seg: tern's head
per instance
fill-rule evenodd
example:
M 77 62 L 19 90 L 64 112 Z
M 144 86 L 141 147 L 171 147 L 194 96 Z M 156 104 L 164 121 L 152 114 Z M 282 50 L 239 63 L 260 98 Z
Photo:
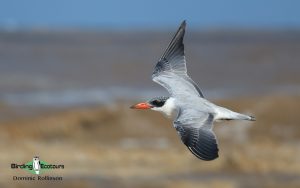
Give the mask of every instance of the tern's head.
M 175 110 L 174 99 L 169 97 L 165 97 L 164 96 L 160 97 L 156 97 L 151 99 L 151 100 L 144 102 L 139 103 L 130 107 L 133 109 L 150 109 L 155 111 L 159 111 L 162 112 L 168 116 L 171 116 L 174 110 Z
M 148 101 L 139 103 L 132 106 L 129 108 L 136 109 L 150 109 L 154 110 L 156 108 L 161 108 L 165 105 L 166 101 L 170 98 L 168 97 L 155 97 Z

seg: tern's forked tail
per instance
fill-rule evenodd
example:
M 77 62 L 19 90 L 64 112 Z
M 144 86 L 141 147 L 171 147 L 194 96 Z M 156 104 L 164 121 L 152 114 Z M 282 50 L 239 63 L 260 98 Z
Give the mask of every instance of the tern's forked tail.
M 217 111 L 217 113 L 215 117 L 215 120 L 241 120 L 256 121 L 255 117 L 246 115 L 244 114 L 238 113 L 222 107 L 218 106 Z
M 238 113 L 236 113 L 236 117 L 233 119 L 240 120 L 245 120 L 252 121 L 256 121 L 255 117 L 242 114 Z

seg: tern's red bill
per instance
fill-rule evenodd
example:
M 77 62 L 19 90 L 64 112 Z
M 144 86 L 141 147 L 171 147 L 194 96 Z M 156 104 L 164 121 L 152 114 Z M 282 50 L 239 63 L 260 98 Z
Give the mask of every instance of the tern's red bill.
M 143 103 L 139 103 L 132 106 L 129 108 L 136 109 L 149 109 L 153 107 L 148 103 L 146 102 L 141 102 Z

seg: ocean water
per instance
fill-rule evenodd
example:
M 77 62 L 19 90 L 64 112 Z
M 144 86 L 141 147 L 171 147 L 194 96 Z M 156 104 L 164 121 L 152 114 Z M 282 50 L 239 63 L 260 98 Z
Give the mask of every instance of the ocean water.
M 151 80 L 151 74 L 156 63 L 174 33 L 165 31 L 161 32 L 108 32 L 68 31 L 1 31 L 0 36 L 0 102 L 10 106 L 65 107 L 98 104 L 108 104 L 117 100 L 129 100 L 133 101 L 146 100 L 155 96 L 168 94 L 164 89 Z M 185 49 L 189 73 L 208 99 L 216 99 L 240 97 L 248 97 L 260 95 L 287 94 L 300 94 L 300 31 L 209 31 L 203 32 L 187 31 L 185 41 Z

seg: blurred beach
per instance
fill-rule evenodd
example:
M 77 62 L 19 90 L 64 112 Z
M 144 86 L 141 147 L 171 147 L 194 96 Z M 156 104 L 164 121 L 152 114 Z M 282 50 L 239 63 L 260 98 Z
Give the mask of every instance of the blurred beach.
M 0 167 L 2 171 L 0 187 L 30 187 L 34 186 L 53 187 L 125 187 L 150 188 L 154 187 L 177 188 L 201 187 L 224 188 L 250 188 L 254 187 L 271 188 L 293 188 L 300 187 L 300 121 L 298 117 L 300 110 L 300 30 L 188 30 L 185 40 L 185 49 L 189 74 L 202 90 L 207 99 L 236 111 L 256 116 L 257 122 L 232 121 L 217 123 L 215 129 L 219 142 L 220 156 L 216 161 L 207 162 L 199 160 L 191 154 L 181 142 L 170 120 L 158 113 L 147 111 L 135 111 L 128 108 L 134 103 L 169 93 L 151 80 L 151 74 L 156 63 L 169 41 L 173 32 L 168 30 L 109 31 L 27 29 L 29 30 L 0 30 L 0 146 L 2 153 L 0 157 Z M 9 169 L 12 162 L 25 163 L 37 155 L 45 161 L 64 164 L 66 169 L 46 172 L 45 175 L 55 175 L 64 177 L 62 182 L 35 182 L 13 181 L 12 176 L 27 176 L 29 172 Z

